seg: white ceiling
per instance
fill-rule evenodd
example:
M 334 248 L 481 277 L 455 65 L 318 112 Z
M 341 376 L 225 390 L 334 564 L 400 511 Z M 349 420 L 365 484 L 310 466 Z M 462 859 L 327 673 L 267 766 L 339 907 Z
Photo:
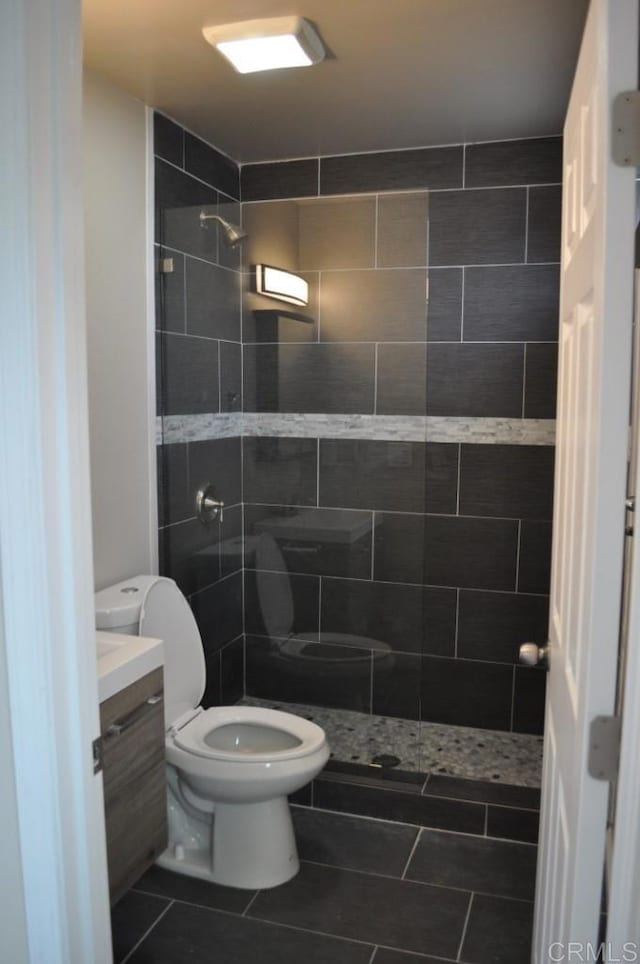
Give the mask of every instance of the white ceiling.
M 150 105 L 156 107 L 241 162 L 260 160 L 555 134 L 561 131 L 588 0 L 299 0 L 296 6 L 286 0 L 83 0 L 86 64 Z M 298 13 L 314 22 L 332 56 L 318 66 L 260 74 L 240 75 L 201 37 L 203 25 Z

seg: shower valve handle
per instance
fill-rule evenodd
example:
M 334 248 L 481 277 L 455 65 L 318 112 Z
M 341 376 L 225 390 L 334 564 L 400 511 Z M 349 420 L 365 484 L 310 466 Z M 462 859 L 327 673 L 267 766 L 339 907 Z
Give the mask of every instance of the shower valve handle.
M 224 502 L 216 498 L 214 488 L 211 482 L 207 482 L 202 484 L 196 493 L 195 502 L 196 515 L 201 522 L 206 525 L 216 520 L 222 525 L 223 519 Z

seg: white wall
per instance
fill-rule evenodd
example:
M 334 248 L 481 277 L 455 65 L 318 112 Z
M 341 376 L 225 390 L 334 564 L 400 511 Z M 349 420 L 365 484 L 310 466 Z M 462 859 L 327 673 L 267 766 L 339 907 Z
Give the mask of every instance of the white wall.
M 151 248 L 151 152 L 147 150 L 150 116 L 144 105 L 96 75 L 86 72 L 84 86 L 84 176 L 87 322 L 94 561 L 96 590 L 140 572 L 156 572 L 155 487 L 153 345 L 153 324 L 149 322 L 152 295 L 149 287 Z

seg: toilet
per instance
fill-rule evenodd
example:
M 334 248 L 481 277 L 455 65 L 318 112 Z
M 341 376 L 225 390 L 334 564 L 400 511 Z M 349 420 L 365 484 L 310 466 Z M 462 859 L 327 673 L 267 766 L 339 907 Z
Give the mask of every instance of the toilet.
M 137 576 L 96 593 L 96 627 L 101 630 L 159 638 L 164 641 L 164 683 L 169 843 L 157 863 L 172 871 L 239 888 L 253 889 L 274 887 L 294 877 L 300 867 L 287 796 L 311 781 L 328 761 L 329 750 L 324 731 L 315 724 L 295 715 L 259 707 L 225 706 L 206 709 L 199 705 L 205 688 L 205 663 L 200 633 L 189 605 L 173 580 L 154 576 Z

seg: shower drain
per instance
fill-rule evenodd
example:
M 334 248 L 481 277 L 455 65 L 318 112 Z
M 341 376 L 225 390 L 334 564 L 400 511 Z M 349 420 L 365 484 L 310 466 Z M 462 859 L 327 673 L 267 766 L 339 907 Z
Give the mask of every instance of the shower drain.
M 380 754 L 373 757 L 372 762 L 375 765 L 385 768 L 390 768 L 398 766 L 401 761 L 397 756 L 390 754 Z

